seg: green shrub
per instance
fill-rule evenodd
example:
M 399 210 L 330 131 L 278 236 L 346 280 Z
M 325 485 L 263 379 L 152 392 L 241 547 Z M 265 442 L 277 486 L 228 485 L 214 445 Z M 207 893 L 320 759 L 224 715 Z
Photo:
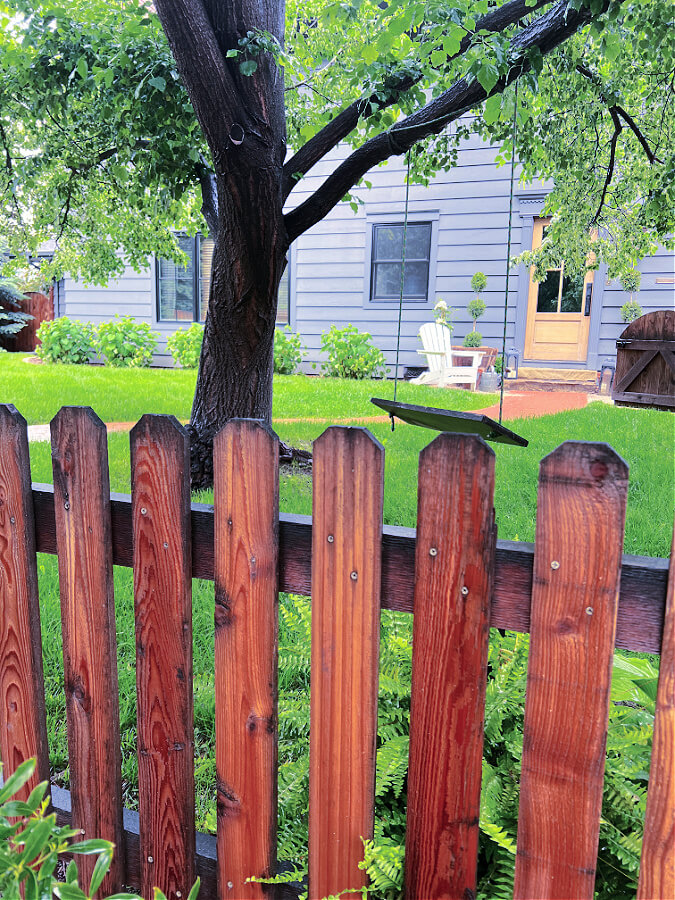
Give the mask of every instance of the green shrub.
M 468 303 L 467 308 L 474 321 L 474 328 L 475 326 L 475 321 L 485 312 L 486 306 L 485 302 L 479 297 L 475 297 Z
M 480 295 L 487 285 L 487 276 L 482 272 L 477 270 L 472 277 L 471 282 L 471 287 L 476 295 Z M 477 318 L 478 316 L 473 317 Z
M 23 329 L 27 323 L 33 316 L 20 310 L 21 305 L 25 298 L 23 293 L 15 283 L 9 279 L 0 278 L 0 336 L 13 336 Z
M 41 324 L 37 332 L 37 338 L 41 341 L 41 345 L 37 347 L 36 352 L 39 357 L 52 363 L 87 364 L 96 349 L 94 328 L 91 324 L 69 319 L 64 316 L 51 321 L 46 321 Z
M 99 324 L 97 331 L 97 345 L 101 355 L 106 359 L 106 364 L 116 367 L 141 367 L 148 366 L 152 360 L 153 353 L 156 348 L 158 335 L 150 330 L 149 324 L 142 322 L 138 322 L 131 316 L 120 317 L 116 315 L 113 320 Z
M 640 290 L 641 280 L 641 274 L 638 269 L 633 268 L 633 269 L 628 270 L 621 275 L 619 280 L 622 288 L 625 292 L 630 294 L 632 300 L 632 294 L 637 292 Z
M 482 335 L 478 332 L 474 330 L 468 333 L 465 337 L 463 341 L 463 346 L 467 348 L 474 348 L 478 347 L 482 345 Z
M 333 324 L 328 332 L 323 332 L 321 340 L 321 349 L 328 354 L 328 361 L 323 364 L 322 370 L 325 375 L 357 379 L 380 377 L 385 374 L 385 359 L 382 351 L 373 345 L 371 335 L 365 332 L 359 332 L 355 326 L 350 324 L 340 330 Z
M 620 311 L 622 320 L 625 323 L 630 323 L 641 316 L 643 313 L 641 306 L 637 301 L 630 300 L 623 304 Z
M 203 340 L 204 328 L 201 324 L 195 323 L 186 329 L 179 329 L 170 336 L 167 341 L 167 347 L 172 356 L 175 363 L 182 368 L 197 368 L 199 362 Z
M 274 335 L 274 373 L 292 375 L 301 363 L 304 355 L 302 342 L 300 335 L 292 332 L 288 325 L 284 329 L 276 328 Z

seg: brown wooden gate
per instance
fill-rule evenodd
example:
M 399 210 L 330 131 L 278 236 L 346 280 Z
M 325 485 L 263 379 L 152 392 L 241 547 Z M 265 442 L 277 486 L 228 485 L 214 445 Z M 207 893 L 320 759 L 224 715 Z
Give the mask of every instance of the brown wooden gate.
M 668 410 L 675 410 L 675 310 L 659 310 L 642 316 L 627 326 L 617 342 L 617 354 L 616 373 L 612 395 L 615 403 L 622 406 L 649 407 Z

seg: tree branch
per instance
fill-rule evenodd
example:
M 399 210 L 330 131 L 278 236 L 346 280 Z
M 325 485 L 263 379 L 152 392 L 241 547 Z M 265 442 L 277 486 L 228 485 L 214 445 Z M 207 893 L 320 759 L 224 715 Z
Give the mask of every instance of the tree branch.
M 341 112 L 304 145 L 283 167 L 283 195 L 284 201 L 298 182 L 298 173 L 305 174 L 356 127 L 361 117 L 394 104 L 404 93 L 420 81 L 424 75 L 420 74 L 402 73 L 393 75 L 390 82 L 385 85 L 387 95 L 383 98 L 379 92 L 353 102 Z M 476 22 L 476 31 L 501 32 L 534 11 L 548 4 L 551 0 L 539 0 L 533 5 L 528 5 L 526 0 L 513 0 L 486 14 Z M 468 35 L 462 40 L 458 53 L 448 57 L 448 62 L 465 54 L 472 44 L 473 35 Z
M 411 146 L 429 135 L 439 133 L 445 126 L 485 100 L 488 95 L 477 80 L 464 77 L 456 81 L 447 91 L 402 122 L 369 140 L 348 157 L 324 182 L 315 193 L 294 210 L 286 214 L 285 219 L 290 242 L 326 216 L 369 169 L 392 156 L 404 154 Z M 528 52 L 537 46 L 543 55 L 556 48 L 594 16 L 586 5 L 573 11 L 566 0 L 562 1 L 517 34 L 511 42 L 510 54 L 514 61 L 507 76 L 499 81 L 491 93 L 499 93 L 530 68 Z M 609 0 L 604 1 L 603 10 L 607 8 Z
M 614 108 L 610 108 L 610 112 L 614 126 L 614 131 L 610 143 L 610 154 L 605 181 L 603 187 L 600 201 L 597 210 L 591 224 L 597 224 L 598 219 L 603 208 L 607 192 L 613 176 L 618 139 L 622 130 L 622 126 L 619 117 Z
M 621 106 L 615 103 L 611 103 L 605 93 L 600 77 L 584 64 L 578 64 L 575 69 L 583 76 L 592 82 L 598 90 L 599 97 L 606 103 L 614 122 L 616 115 L 620 116 L 630 128 L 633 132 L 641 145 L 650 163 L 661 162 L 656 156 L 650 147 L 648 141 L 631 115 Z M 618 136 L 615 131 L 612 140 Z

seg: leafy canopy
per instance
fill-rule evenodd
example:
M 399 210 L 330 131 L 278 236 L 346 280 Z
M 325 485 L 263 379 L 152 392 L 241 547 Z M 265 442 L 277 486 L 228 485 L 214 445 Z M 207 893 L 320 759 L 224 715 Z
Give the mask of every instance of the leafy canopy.
M 672 7 L 657 0 L 571 0 L 571 8 L 591 3 L 592 22 L 547 56 L 532 50 L 516 90 L 502 84 L 514 64 L 513 37 L 524 25 L 556 4 L 528 0 L 532 10 L 520 21 L 493 32 L 480 26 L 481 17 L 507 4 L 488 5 L 488 0 L 393 0 L 386 5 L 370 0 L 287 0 L 285 47 L 269 34 L 254 29 L 233 38 L 226 62 L 253 76 L 261 54 L 273 54 L 284 77 L 289 146 L 297 151 L 354 101 L 361 101 L 359 122 L 344 140 L 354 149 L 447 90 L 459 78 L 476 79 L 490 95 L 484 104 L 418 146 L 413 155 L 413 179 L 424 184 L 439 170 L 455 164 L 461 139 L 473 131 L 501 145 L 501 162 L 511 160 L 514 119 L 517 127 L 516 151 L 525 178 L 553 179 L 556 186 L 547 201 L 553 224 L 536 261 L 544 268 L 563 257 L 574 266 L 605 259 L 613 275 L 625 270 L 675 232 L 675 159 Z M 78 0 L 62 5 L 36 0 L 0 2 L 0 153 L 4 163 L 0 185 L 0 233 L 7 252 L 32 255 L 48 240 L 57 247 L 50 275 L 71 274 L 101 284 L 128 264 L 141 268 L 151 253 L 181 259 L 171 230 L 207 230 L 201 212 L 202 193 L 213 170 L 208 151 L 157 17 L 139 0 Z

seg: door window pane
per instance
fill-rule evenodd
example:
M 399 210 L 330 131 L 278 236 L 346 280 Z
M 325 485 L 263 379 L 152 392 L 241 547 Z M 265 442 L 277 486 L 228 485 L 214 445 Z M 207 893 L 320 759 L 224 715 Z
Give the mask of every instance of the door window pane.
M 214 243 L 213 239 L 200 237 L 200 262 L 199 275 L 200 297 L 200 321 L 204 321 L 206 317 L 210 289 Z
M 562 282 L 562 292 L 561 297 L 560 312 L 565 313 L 577 313 L 581 312 L 583 294 L 584 276 L 580 273 L 573 275 L 564 275 Z
M 397 300 L 401 290 L 401 278 L 404 250 L 404 224 L 373 225 L 373 241 L 371 287 L 371 300 Z M 403 297 L 410 300 L 426 300 L 428 291 L 429 267 L 431 240 L 431 223 L 414 223 L 408 225 L 405 241 L 405 270 L 403 288 Z
M 158 260 L 158 320 L 163 321 L 194 321 L 194 280 L 195 276 L 194 239 L 189 237 L 182 236 L 178 238 L 179 247 L 188 255 L 188 261 L 186 265 L 178 265 L 171 260 L 162 259 Z
M 558 303 L 561 271 L 556 269 L 548 271 L 545 279 L 538 284 L 537 312 L 544 313 L 556 313 L 558 310 Z

